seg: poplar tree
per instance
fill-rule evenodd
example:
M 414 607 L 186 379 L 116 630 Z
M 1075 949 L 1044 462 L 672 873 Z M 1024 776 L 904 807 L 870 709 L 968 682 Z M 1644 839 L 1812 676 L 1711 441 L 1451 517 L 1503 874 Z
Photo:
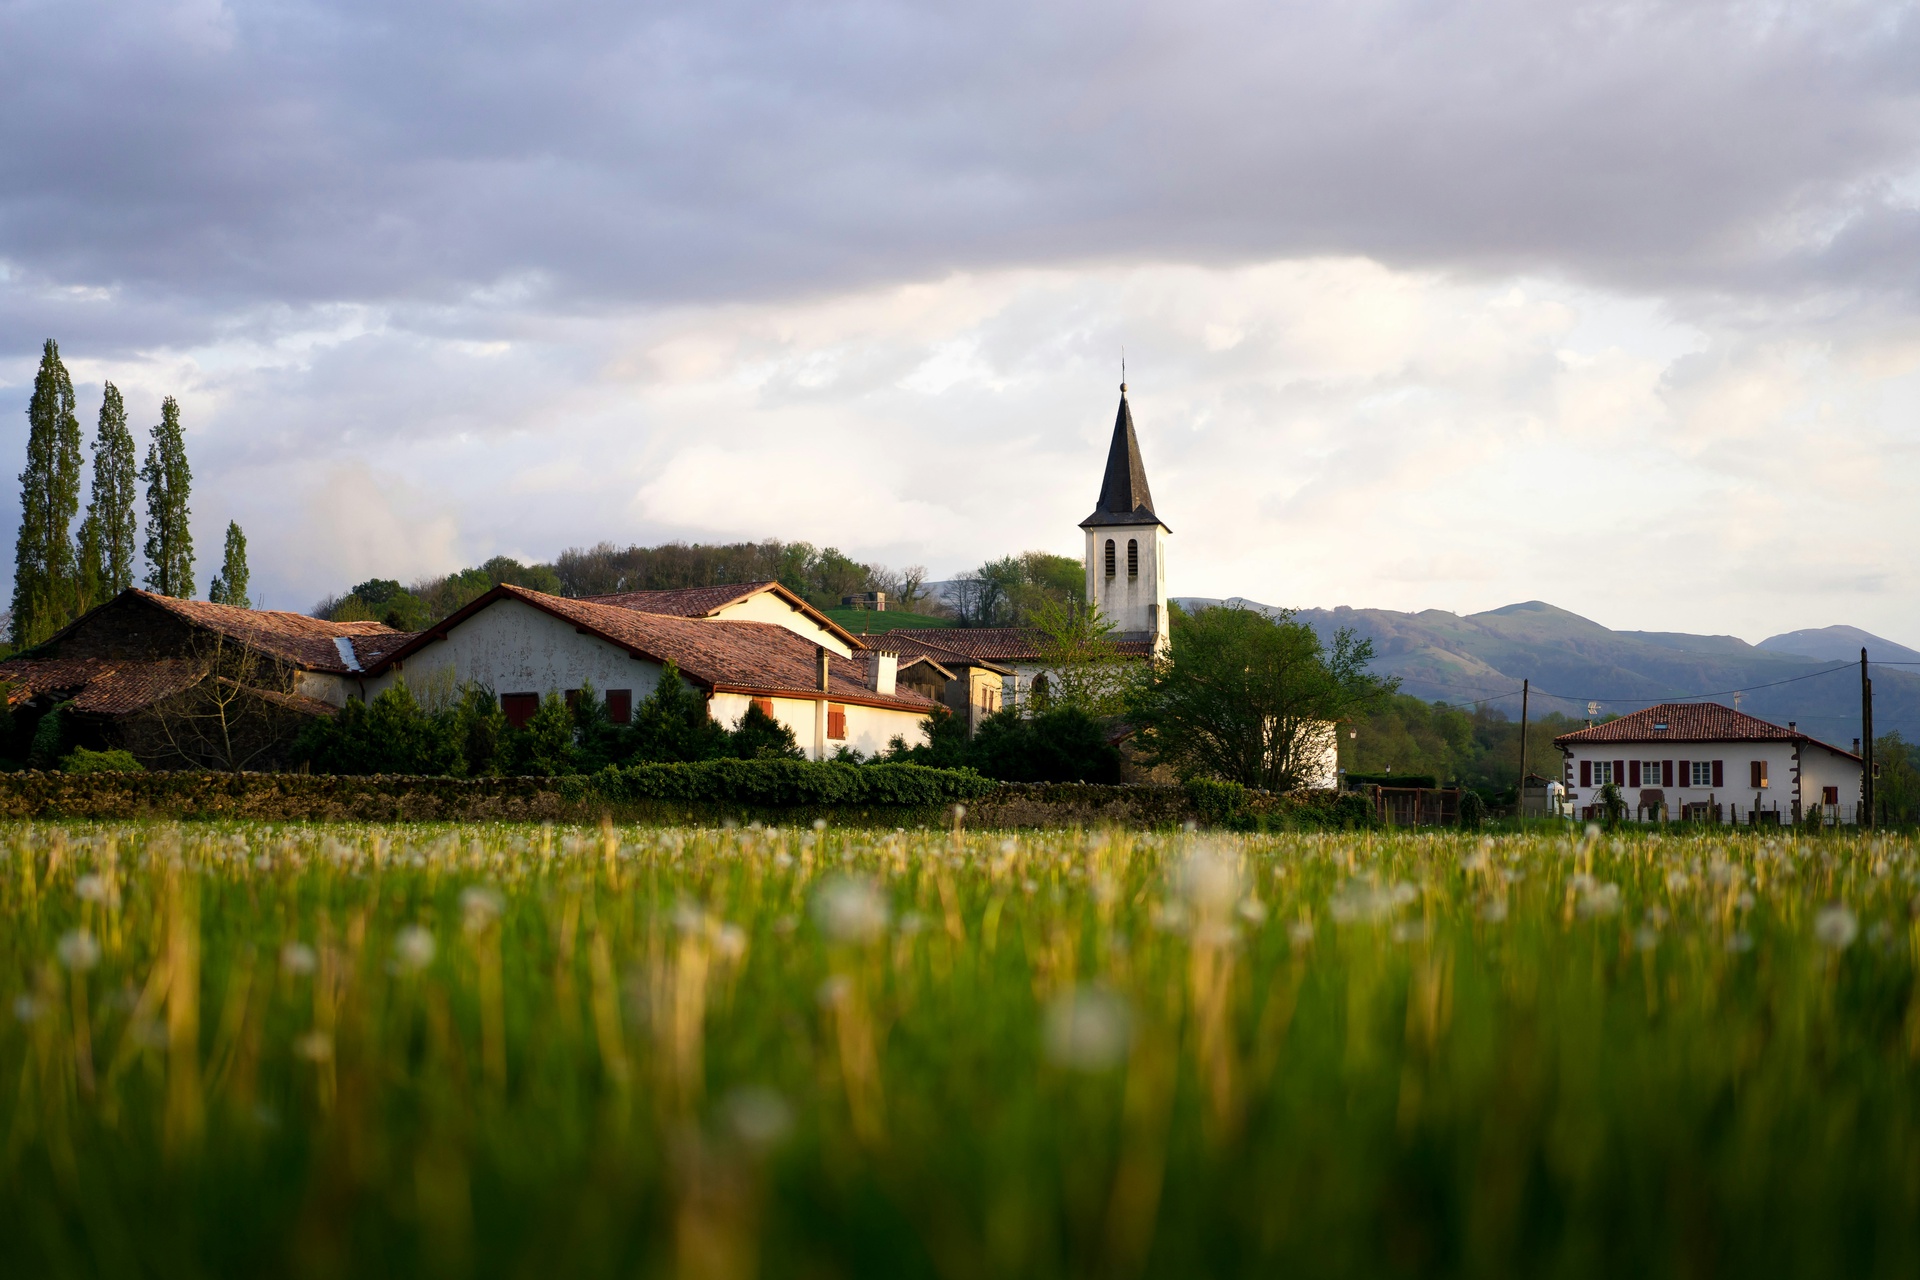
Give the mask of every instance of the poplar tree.
M 16 567 L 10 640 L 17 646 L 31 645 L 47 638 L 72 618 L 76 592 L 75 555 L 70 529 L 79 504 L 81 442 L 73 387 L 54 340 L 46 340 L 28 409 L 30 424 L 26 469 L 20 474 L 22 513 L 16 548 Z
M 110 381 L 105 386 L 94 449 L 91 497 L 81 533 L 81 579 L 94 604 L 132 586 L 137 548 L 136 503 L 138 468 L 134 439 L 128 429 L 123 396 Z
M 170 396 L 163 401 L 161 422 L 152 428 L 150 447 L 139 477 L 147 483 L 147 533 L 144 550 L 149 566 L 146 579 L 148 588 L 162 595 L 185 599 L 192 597 L 193 549 L 189 527 L 191 474 L 187 458 L 177 402 Z
M 237 523 L 230 521 L 226 535 L 223 564 L 219 573 L 209 586 L 208 601 L 244 608 L 253 608 L 248 598 L 249 576 L 245 535 Z

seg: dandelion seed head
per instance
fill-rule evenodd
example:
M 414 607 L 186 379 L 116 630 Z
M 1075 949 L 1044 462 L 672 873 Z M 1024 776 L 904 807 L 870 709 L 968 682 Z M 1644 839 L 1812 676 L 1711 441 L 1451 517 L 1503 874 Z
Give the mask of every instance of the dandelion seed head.
M 303 975 L 311 973 L 316 969 L 317 960 L 314 949 L 298 941 L 289 941 L 282 948 L 280 954 L 280 963 L 283 971 L 293 975 Z
M 833 941 L 857 944 L 870 942 L 882 936 L 888 929 L 890 913 L 886 899 L 872 882 L 864 878 L 836 873 L 827 879 L 815 894 L 813 908 L 816 921 L 824 933 Z
M 1821 945 L 1836 951 L 1844 950 L 1852 944 L 1858 933 L 1858 920 L 1844 904 L 1834 903 L 1823 908 L 1816 914 L 1814 922 L 1814 937 Z
M 1058 1067 L 1092 1074 L 1112 1070 L 1124 1061 L 1131 1039 L 1131 1014 L 1125 999 L 1104 987 L 1081 987 L 1053 999 L 1045 1014 L 1044 1041 L 1047 1059 Z
M 459 897 L 464 929 L 471 934 L 483 931 L 497 920 L 503 912 L 505 904 L 502 895 L 496 890 L 482 885 L 472 885 L 462 890 Z
M 764 1086 L 744 1086 L 730 1091 L 722 1105 L 722 1110 L 727 1126 L 736 1138 L 749 1147 L 765 1149 L 778 1145 L 790 1134 L 793 1124 L 792 1109 L 780 1094 Z
M 401 972 L 416 973 L 428 967 L 434 959 L 436 948 L 435 940 L 431 932 L 422 926 L 416 924 L 403 927 L 396 933 L 393 944 L 393 959 Z
M 63 966 L 73 972 L 86 972 L 97 965 L 101 956 L 99 944 L 87 930 L 72 930 L 62 935 L 56 945 L 56 955 Z

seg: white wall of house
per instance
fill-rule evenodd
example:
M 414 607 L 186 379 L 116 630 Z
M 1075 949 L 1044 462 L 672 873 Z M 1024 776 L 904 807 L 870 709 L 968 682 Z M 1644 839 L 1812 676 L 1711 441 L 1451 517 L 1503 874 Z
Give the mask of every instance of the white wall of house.
M 771 696 L 772 716 L 793 731 L 796 742 L 809 759 L 830 758 L 843 744 L 869 756 L 885 750 L 894 736 L 901 736 L 909 746 L 924 744 L 924 713 L 900 709 L 871 707 L 835 701 Z M 748 694 L 721 693 L 711 698 L 710 709 L 714 718 L 731 730 L 740 720 L 753 698 Z M 832 717 L 820 723 L 819 710 L 845 708 L 845 738 L 827 737 Z
M 350 697 L 358 697 L 358 685 L 349 677 L 327 672 L 296 671 L 293 691 L 297 694 L 324 702 L 336 707 L 343 707 Z
M 1819 744 L 1777 740 L 1739 740 L 1716 742 L 1581 743 L 1565 751 L 1563 777 L 1574 814 L 1595 803 L 1600 788 L 1618 765 L 1626 766 L 1617 784 L 1631 812 L 1652 820 L 1654 814 L 1641 815 L 1642 792 L 1659 791 L 1669 819 L 1679 819 L 1685 804 L 1704 803 L 1720 805 L 1722 821 L 1745 823 L 1756 808 L 1763 813 L 1777 812 L 1782 823 L 1794 821 L 1797 802 L 1819 804 L 1823 786 L 1839 786 L 1843 821 L 1851 821 L 1858 798 L 1860 765 Z M 1692 766 L 1700 762 L 1709 766 L 1705 783 L 1695 783 Z M 1711 763 L 1720 761 L 1722 785 L 1711 785 Z M 1649 783 L 1652 762 L 1660 764 L 1662 781 Z M 1755 786 L 1754 765 L 1761 765 L 1764 785 Z M 1640 782 L 1633 781 L 1633 764 L 1640 762 Z M 1673 784 L 1663 782 L 1670 767 Z
M 630 689 L 636 706 L 654 691 L 662 667 L 650 661 L 631 657 L 625 651 L 517 599 L 502 598 L 450 630 L 446 639 L 432 642 L 404 660 L 403 668 L 366 681 L 366 697 L 373 698 L 403 676 L 414 688 L 450 669 L 454 682 L 479 681 L 497 694 L 530 693 L 543 696 L 548 692 L 576 689 L 589 680 L 601 697 L 613 689 Z
M 1338 744 L 1338 726 L 1332 722 L 1318 722 L 1306 730 L 1297 746 L 1303 759 L 1300 775 L 1302 788 L 1314 790 L 1331 790 L 1339 787 Z
M 709 620 L 746 621 L 767 623 L 783 627 L 844 658 L 852 658 L 852 650 L 847 644 L 771 591 L 764 591 L 722 609 Z

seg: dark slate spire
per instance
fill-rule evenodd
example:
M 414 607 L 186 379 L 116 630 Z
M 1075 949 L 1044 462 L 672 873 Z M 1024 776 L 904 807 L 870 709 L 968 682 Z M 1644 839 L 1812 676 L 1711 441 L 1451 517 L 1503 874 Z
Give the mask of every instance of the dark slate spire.
M 1126 385 L 1122 382 L 1120 400 L 1100 495 L 1094 513 L 1080 524 L 1084 528 L 1101 525 L 1162 524 L 1155 513 L 1126 394 Z

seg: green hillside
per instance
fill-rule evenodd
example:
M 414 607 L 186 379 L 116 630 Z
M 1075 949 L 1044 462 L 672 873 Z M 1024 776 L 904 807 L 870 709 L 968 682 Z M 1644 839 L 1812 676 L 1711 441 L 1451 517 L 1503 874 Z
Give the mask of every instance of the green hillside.
M 946 628 L 956 625 L 953 619 L 905 612 L 835 608 L 822 611 L 837 624 L 853 634 L 876 634 L 896 629 Z

